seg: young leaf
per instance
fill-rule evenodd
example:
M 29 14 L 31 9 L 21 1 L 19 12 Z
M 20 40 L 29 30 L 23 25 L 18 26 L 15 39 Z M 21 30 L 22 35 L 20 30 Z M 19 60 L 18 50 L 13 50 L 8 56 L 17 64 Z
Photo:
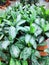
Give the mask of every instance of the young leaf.
M 25 60 L 23 60 L 22 63 L 22 65 L 28 65 L 28 62 Z
M 21 65 L 20 61 L 18 60 L 16 60 L 16 65 Z
M 35 25 L 36 26 L 35 24 L 31 24 L 30 27 L 30 33 L 35 33 L 36 29 Z
M 8 65 L 16 65 L 14 59 L 11 58 L 10 60 L 10 64 Z

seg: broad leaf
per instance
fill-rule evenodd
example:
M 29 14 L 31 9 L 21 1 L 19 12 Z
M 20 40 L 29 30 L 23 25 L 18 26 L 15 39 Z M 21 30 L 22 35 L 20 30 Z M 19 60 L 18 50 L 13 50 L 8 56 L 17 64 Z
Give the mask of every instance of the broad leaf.
M 40 54 L 39 51 L 35 51 L 35 56 L 39 58 L 40 58 Z
M 40 65 L 37 60 L 37 59 L 33 53 L 31 57 L 32 63 L 32 65 Z
M 9 29 L 9 37 L 12 37 L 10 38 L 14 39 L 17 33 L 15 27 L 11 26 Z
M 1 44 L 1 45 L 3 49 L 8 49 L 6 48 L 10 45 L 10 41 L 6 40 L 5 42 L 4 40 Z
M 25 42 L 28 44 L 30 42 L 31 36 L 32 35 L 26 34 L 25 37 Z
M 19 55 L 20 51 L 18 47 L 14 45 L 12 45 L 10 49 L 10 53 L 12 57 L 17 58 Z
M 34 34 L 36 37 L 42 33 L 42 29 L 38 26 L 34 26 L 36 27 L 36 30 Z
M 21 59 L 25 60 L 30 57 L 31 53 L 31 50 L 33 49 L 29 48 L 25 47 L 27 48 L 23 48 L 25 49 L 21 52 L 20 56 L 20 60 Z

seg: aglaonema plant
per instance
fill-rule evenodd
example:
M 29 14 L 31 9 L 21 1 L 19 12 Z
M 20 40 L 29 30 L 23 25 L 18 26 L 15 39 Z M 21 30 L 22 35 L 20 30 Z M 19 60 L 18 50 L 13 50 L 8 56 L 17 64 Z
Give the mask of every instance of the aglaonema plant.
M 40 12 L 42 10 L 40 9 L 41 8 L 33 5 L 31 7 L 29 4 L 24 6 L 22 4 L 18 3 L 17 5 L 17 2 L 14 6 L 10 7 L 7 8 L 4 13 L 1 13 L 0 20 L 0 56 L 2 59 L 0 63 L 1 65 L 5 64 L 6 65 L 40 65 L 39 61 L 38 63 L 38 58 L 41 58 L 39 51 L 37 49 L 38 44 L 43 44 L 43 43 L 49 36 L 49 22 L 44 19 L 44 16 L 42 19 L 40 15 L 42 12 Z M 36 8 L 38 8 L 41 10 L 40 11 L 38 9 Z M 6 16 L 5 14 L 6 12 Z

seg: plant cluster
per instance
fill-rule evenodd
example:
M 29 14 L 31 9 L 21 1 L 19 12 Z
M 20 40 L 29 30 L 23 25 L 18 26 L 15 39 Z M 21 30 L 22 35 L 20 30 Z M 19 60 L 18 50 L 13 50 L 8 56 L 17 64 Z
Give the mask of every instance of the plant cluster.
M 38 58 L 41 58 L 39 51 L 37 49 L 38 44 L 39 45 L 43 45 L 47 43 L 43 42 L 47 39 L 48 39 L 49 35 L 49 20 L 46 18 L 49 17 L 48 11 L 43 8 L 43 6 L 39 7 L 35 6 L 36 5 L 32 5 L 30 6 L 29 4 L 24 6 L 22 4 L 15 2 L 17 3 L 13 6 L 9 7 L 4 11 L 2 11 L 4 12 L 0 11 L 0 58 L 2 58 L 2 62 L 1 60 L 0 65 L 5 65 L 3 64 L 8 65 L 40 65 L 39 61 L 38 63 Z

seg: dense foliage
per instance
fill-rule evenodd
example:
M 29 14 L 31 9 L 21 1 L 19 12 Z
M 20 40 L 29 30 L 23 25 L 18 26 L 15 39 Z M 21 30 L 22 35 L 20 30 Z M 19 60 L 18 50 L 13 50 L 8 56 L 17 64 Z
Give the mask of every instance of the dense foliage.
M 20 0 L 20 1 L 23 5 L 27 4 L 31 4 L 30 5 L 34 3 L 35 4 L 40 0 Z
M 4 5 L 6 2 L 6 0 L 0 0 L 0 5 Z
M 48 20 L 49 16 L 49 10 L 46 10 L 42 7 L 44 6 L 39 7 L 32 5 L 30 6 L 29 4 L 24 6 L 22 4 L 18 3 L 17 2 L 14 6 L 10 7 L 8 7 L 5 11 L 1 12 L 3 11 L 0 11 L 0 57 L 2 58 L 2 62 L 1 60 L 0 65 L 5 65 L 3 64 L 8 65 L 40 65 L 40 60 L 38 63 L 38 58 L 41 59 L 42 58 L 43 59 L 40 55 L 39 51 L 37 50 L 36 50 L 38 45 L 42 45 L 47 44 L 45 42 L 46 38 L 47 40 L 49 36 L 49 18 Z M 44 63 L 43 65 L 45 65 Z

